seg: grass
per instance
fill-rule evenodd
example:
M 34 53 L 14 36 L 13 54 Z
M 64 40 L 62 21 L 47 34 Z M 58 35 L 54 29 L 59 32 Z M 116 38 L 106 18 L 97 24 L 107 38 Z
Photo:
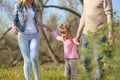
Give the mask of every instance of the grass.
M 21 70 L 23 70 L 21 66 L 19 67 L 18 65 L 17 67 L 11 68 L 4 68 L 0 69 L 0 80 L 24 80 L 23 77 L 23 71 Z
M 67 80 L 64 76 L 64 64 L 59 64 L 61 65 L 57 66 L 51 63 L 47 64 L 45 64 L 40 66 L 40 79 L 43 80 Z M 17 65 L 17 66 L 10 68 L 0 68 L 0 80 L 24 80 L 23 70 L 23 66 L 21 65 Z M 78 64 L 78 80 L 95 80 L 91 78 L 90 75 L 86 74 L 84 70 L 82 65 L 80 63 L 79 65 L 80 61 Z M 113 78 L 117 75 L 111 75 L 114 73 L 112 73 L 108 75 L 103 79 L 101 80 L 120 80 L 118 79 Z M 31 80 L 34 80 L 34 77 L 32 71 L 31 72 Z M 93 75 L 91 76 L 94 76 L 94 74 L 92 73 Z M 109 74 L 109 71 L 108 72 Z
M 40 66 L 40 79 L 43 80 L 67 80 L 64 76 L 64 64 L 60 64 L 59 66 L 57 66 L 51 63 L 49 64 L 45 64 Z M 21 65 L 17 65 L 17 66 L 10 68 L 0 68 L 0 80 L 24 80 L 23 70 L 23 66 Z M 85 78 L 87 76 L 84 75 L 84 76 L 80 74 L 84 74 L 83 71 L 84 73 L 83 69 L 80 70 L 81 67 L 82 69 L 81 65 L 78 69 L 78 74 L 79 80 L 84 80 Z M 34 80 L 34 77 L 32 71 L 31 72 L 31 80 Z M 83 77 L 84 79 L 82 79 Z

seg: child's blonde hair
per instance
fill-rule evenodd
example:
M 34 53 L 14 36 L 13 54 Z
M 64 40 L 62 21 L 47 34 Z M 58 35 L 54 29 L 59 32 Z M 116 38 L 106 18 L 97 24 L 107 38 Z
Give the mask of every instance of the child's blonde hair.
M 70 24 L 61 24 L 59 28 L 61 29 L 59 30 L 60 34 L 68 33 L 66 34 L 70 37 L 68 38 L 72 38 L 72 35 L 70 27 L 71 27 Z

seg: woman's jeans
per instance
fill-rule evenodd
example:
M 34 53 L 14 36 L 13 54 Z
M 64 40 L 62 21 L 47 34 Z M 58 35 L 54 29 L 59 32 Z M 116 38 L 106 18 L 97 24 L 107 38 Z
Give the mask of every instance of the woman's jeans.
M 39 69 L 39 63 L 38 56 L 39 44 L 40 38 L 39 37 L 39 33 L 31 34 L 24 34 L 19 32 L 18 35 L 18 43 L 24 60 L 24 70 L 25 80 L 30 80 L 30 66 L 32 62 L 32 67 L 35 78 L 35 80 L 40 80 Z
M 102 73 L 103 61 L 103 57 L 101 51 L 102 47 L 101 49 L 102 45 L 100 45 L 106 41 L 106 37 L 104 36 L 100 37 L 96 36 L 90 36 L 83 34 L 82 37 L 82 53 L 80 53 L 81 55 L 82 62 L 86 71 L 86 72 L 90 72 L 92 70 L 90 69 L 95 69 L 96 78 L 99 80 L 101 77 Z M 93 63 L 95 64 L 93 64 L 91 68 L 91 65 Z

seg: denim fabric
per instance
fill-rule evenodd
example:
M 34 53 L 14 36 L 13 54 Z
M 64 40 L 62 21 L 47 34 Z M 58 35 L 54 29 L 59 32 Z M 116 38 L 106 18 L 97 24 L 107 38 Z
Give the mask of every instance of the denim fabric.
M 92 36 L 90 37 L 84 34 L 82 36 L 82 47 L 83 53 L 81 53 L 81 56 L 82 62 L 84 66 L 87 73 L 90 72 L 93 67 L 96 67 L 94 68 L 96 73 L 96 78 L 99 80 L 101 78 L 102 72 L 103 60 L 104 62 L 103 56 L 102 56 L 100 51 L 101 47 L 101 44 L 98 43 L 104 43 L 106 41 L 106 37 L 104 36 L 100 37 L 96 36 Z M 93 60 L 95 64 L 92 68 L 90 65 L 92 61 L 91 59 L 93 59 Z
M 38 33 L 32 34 L 24 34 L 19 32 L 18 35 L 18 41 L 22 56 L 23 56 L 24 62 L 24 70 L 25 80 L 30 80 L 30 66 L 32 62 L 32 67 L 35 78 L 35 80 L 40 80 L 39 69 L 38 53 L 39 47 L 39 40 L 40 42 L 39 34 Z
M 23 5 L 20 3 L 16 3 L 14 7 L 14 10 L 12 18 L 13 23 L 15 24 L 17 28 L 20 32 L 24 32 L 26 26 L 27 18 L 27 8 Z M 33 5 L 33 7 L 32 7 L 35 14 L 34 21 L 37 32 L 39 31 L 38 26 L 38 12 L 37 8 Z
M 67 76 L 69 80 L 77 80 L 77 59 L 65 59 L 65 73 L 64 74 L 66 78 Z

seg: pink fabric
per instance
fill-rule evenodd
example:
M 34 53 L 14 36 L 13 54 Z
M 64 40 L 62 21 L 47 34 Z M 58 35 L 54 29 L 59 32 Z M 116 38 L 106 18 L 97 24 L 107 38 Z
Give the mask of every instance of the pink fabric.
M 77 45 L 80 45 L 80 43 L 76 42 L 74 38 L 71 40 L 70 39 L 64 40 L 62 36 L 60 36 L 54 31 L 53 30 L 52 35 L 53 37 L 59 41 L 61 41 L 63 43 L 64 49 L 64 58 L 70 58 L 68 59 L 74 58 L 78 58 L 78 54 L 76 48 Z

